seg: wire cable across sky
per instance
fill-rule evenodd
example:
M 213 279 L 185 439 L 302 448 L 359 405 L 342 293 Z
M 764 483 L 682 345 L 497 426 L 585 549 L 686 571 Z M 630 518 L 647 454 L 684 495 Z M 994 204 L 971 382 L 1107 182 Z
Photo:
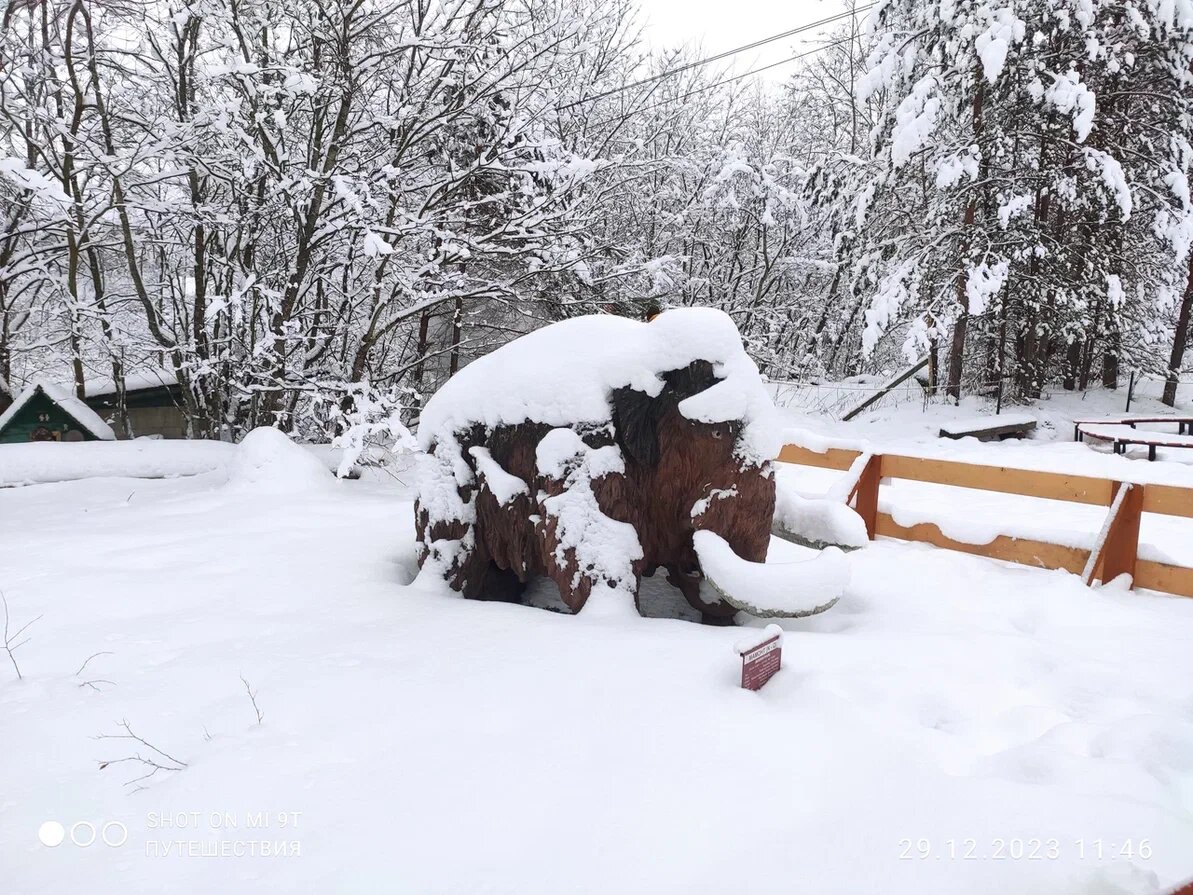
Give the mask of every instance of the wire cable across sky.
M 598 128 L 607 124 L 613 123 L 629 115 L 635 115 L 677 103 L 690 97 L 752 76 L 837 46 L 841 46 L 850 42 L 851 38 L 844 38 L 826 43 L 784 59 L 758 67 L 742 73 L 700 86 L 672 98 L 628 111 L 620 116 L 614 116 L 598 121 L 589 126 Z
M 873 2 L 868 4 L 781 32 L 723 52 L 687 63 L 670 70 L 591 96 L 582 98 L 562 106 L 558 107 L 557 111 L 565 111 L 572 108 L 655 83 L 686 71 L 731 57 L 795 35 L 851 18 L 874 7 L 878 3 Z M 794 60 L 819 50 L 814 50 L 754 70 L 737 77 L 745 77 Z

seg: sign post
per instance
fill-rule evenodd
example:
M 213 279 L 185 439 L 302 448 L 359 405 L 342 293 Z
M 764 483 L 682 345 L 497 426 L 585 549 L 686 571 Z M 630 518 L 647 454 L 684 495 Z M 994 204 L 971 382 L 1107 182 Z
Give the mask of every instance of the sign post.
M 782 642 L 782 630 L 778 625 L 770 624 L 761 633 L 761 640 L 757 637 L 748 638 L 738 642 L 734 650 L 741 656 L 742 665 L 741 688 L 757 691 L 781 668 Z

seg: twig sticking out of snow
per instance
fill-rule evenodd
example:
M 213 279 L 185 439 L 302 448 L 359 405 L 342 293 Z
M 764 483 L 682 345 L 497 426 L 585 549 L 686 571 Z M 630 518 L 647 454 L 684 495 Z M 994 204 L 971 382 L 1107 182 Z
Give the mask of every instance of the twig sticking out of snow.
M 101 685 L 106 685 L 115 686 L 115 682 L 105 679 L 92 679 L 83 681 L 78 685 L 81 687 L 88 687 L 98 692 L 102 692 Z M 86 659 L 75 673 L 74 676 L 79 677 L 90 662 L 97 657 L 107 655 L 112 655 L 112 651 L 100 651 L 93 654 Z
M 125 734 L 100 734 L 95 739 L 131 740 L 151 750 L 153 754 L 146 756 L 138 752 L 123 758 L 99 762 L 100 771 L 111 765 L 131 762 L 147 769 L 146 773 L 125 782 L 125 786 L 132 786 L 134 792 L 147 788 L 141 783 L 162 771 L 179 772 L 187 767 L 187 763 L 175 758 L 147 741 L 133 731 L 127 720 L 121 720 L 120 725 L 124 730 Z
M 243 674 L 240 678 L 251 701 L 257 720 L 259 726 L 263 721 L 263 714 L 258 705 L 256 698 L 256 694 Z
M 94 659 L 100 656 L 114 654 L 110 651 L 101 651 L 92 654 L 84 661 L 80 667 L 74 674 L 74 676 L 79 676 L 90 662 Z
M 43 617 L 39 615 L 15 631 L 10 633 L 10 617 L 8 604 L 4 593 L 0 590 L 0 603 L 3 607 L 4 619 L 3 629 L 4 647 L 16 672 L 18 679 L 24 679 L 15 657 L 15 650 L 29 642 L 30 638 L 18 639 L 30 626 Z

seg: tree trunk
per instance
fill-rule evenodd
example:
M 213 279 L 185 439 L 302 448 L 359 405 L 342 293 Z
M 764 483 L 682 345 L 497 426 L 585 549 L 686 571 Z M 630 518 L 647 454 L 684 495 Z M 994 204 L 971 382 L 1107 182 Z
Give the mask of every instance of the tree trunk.
M 1005 364 L 1008 320 L 1008 306 L 1010 299 L 1010 289 L 1011 281 L 1009 277 L 1004 287 L 1004 293 L 999 310 L 999 333 L 996 360 L 996 392 L 997 398 L 996 413 L 1000 413 L 1004 402 Z
M 958 282 L 958 300 L 962 308 L 961 313 L 954 325 L 949 356 L 948 380 L 946 390 L 948 397 L 959 403 L 961 391 L 961 381 L 963 370 L 965 341 L 968 321 L 968 302 L 965 294 L 966 278 L 963 274 Z
M 937 392 L 939 380 L 939 340 L 936 327 L 936 320 L 929 314 L 926 321 L 930 331 L 928 355 L 928 393 L 929 399 L 935 398 Z
M 1118 388 L 1119 362 L 1119 333 L 1116 326 L 1109 334 L 1104 350 L 1102 361 L 1102 383 L 1105 388 L 1114 389 Z
M 1081 362 L 1079 385 L 1079 389 L 1084 392 L 1087 388 L 1092 374 L 1092 367 L 1097 334 L 1101 325 L 1101 318 L 1103 307 L 1103 301 L 1100 297 L 1095 304 L 1092 323 L 1085 337 Z
M 1165 385 L 1161 401 L 1169 407 L 1175 406 L 1180 371 L 1189 337 L 1190 327 L 1190 319 L 1193 314 L 1193 248 L 1189 253 L 1188 274 L 1187 283 L 1178 317 Z
M 963 268 L 959 273 L 956 287 L 957 301 L 961 309 L 960 313 L 954 325 L 949 355 L 948 380 L 945 392 L 955 403 L 959 403 L 961 392 L 961 381 L 963 372 L 965 343 L 968 323 L 967 271 Z M 976 211 L 976 200 L 971 199 L 967 205 L 964 218 L 964 226 L 968 228 L 973 225 Z M 965 256 L 968 248 L 967 244 L 961 254 L 961 264 L 966 265 Z
M 417 362 L 414 372 L 414 387 L 416 394 L 417 407 L 421 407 L 424 400 L 423 396 L 426 358 L 429 340 L 429 324 L 431 313 L 425 310 L 420 317 L 416 354 Z
M 463 299 L 457 298 L 455 302 L 455 306 L 452 321 L 452 335 L 449 370 L 449 376 L 453 376 L 459 371 L 460 348 L 462 328 Z
M 966 267 L 969 248 L 969 237 L 965 236 L 960 255 L 961 268 L 957 282 L 957 300 L 961 310 L 953 329 L 949 360 L 948 381 L 946 391 L 948 396 L 959 404 L 964 363 L 965 340 L 968 326 L 969 308 L 967 292 L 968 275 Z M 980 140 L 983 128 L 983 74 L 979 66 L 976 70 L 975 89 L 972 110 L 972 122 L 974 141 Z M 976 217 L 977 196 L 973 194 L 967 203 L 963 221 L 963 232 L 972 227 Z M 979 173 L 979 181 L 984 179 L 984 173 Z
M 1063 377 L 1063 388 L 1067 391 L 1074 391 L 1077 385 L 1081 364 L 1081 342 L 1074 336 L 1067 344 L 1065 365 Z

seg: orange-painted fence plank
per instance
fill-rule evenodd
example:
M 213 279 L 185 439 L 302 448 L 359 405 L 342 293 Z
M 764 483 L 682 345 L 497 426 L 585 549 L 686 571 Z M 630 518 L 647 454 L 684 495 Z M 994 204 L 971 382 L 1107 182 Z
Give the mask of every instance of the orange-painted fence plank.
M 1193 568 L 1178 566 L 1147 560 L 1138 560 L 1136 564 L 1136 576 L 1134 580 L 1134 586 L 1186 597 L 1193 597 Z
M 1123 573 L 1135 576 L 1139 535 L 1145 486 L 1120 483 L 1118 488 L 1127 488 L 1120 511 L 1111 522 L 1109 531 L 1103 547 L 1101 580 L 1107 583 Z
M 849 469 L 855 459 L 860 456 L 861 452 L 852 450 L 831 448 L 824 452 L 818 452 L 798 445 L 788 444 L 782 448 L 778 457 L 779 461 L 800 465 L 840 470 L 844 471 Z
M 1002 535 L 985 544 L 973 544 L 955 540 L 944 534 L 936 524 L 929 522 L 918 523 L 911 526 L 901 526 L 890 514 L 880 513 L 878 517 L 877 533 L 886 537 L 928 543 L 941 548 L 1046 569 L 1061 569 L 1080 574 L 1088 556 L 1089 550 Z

